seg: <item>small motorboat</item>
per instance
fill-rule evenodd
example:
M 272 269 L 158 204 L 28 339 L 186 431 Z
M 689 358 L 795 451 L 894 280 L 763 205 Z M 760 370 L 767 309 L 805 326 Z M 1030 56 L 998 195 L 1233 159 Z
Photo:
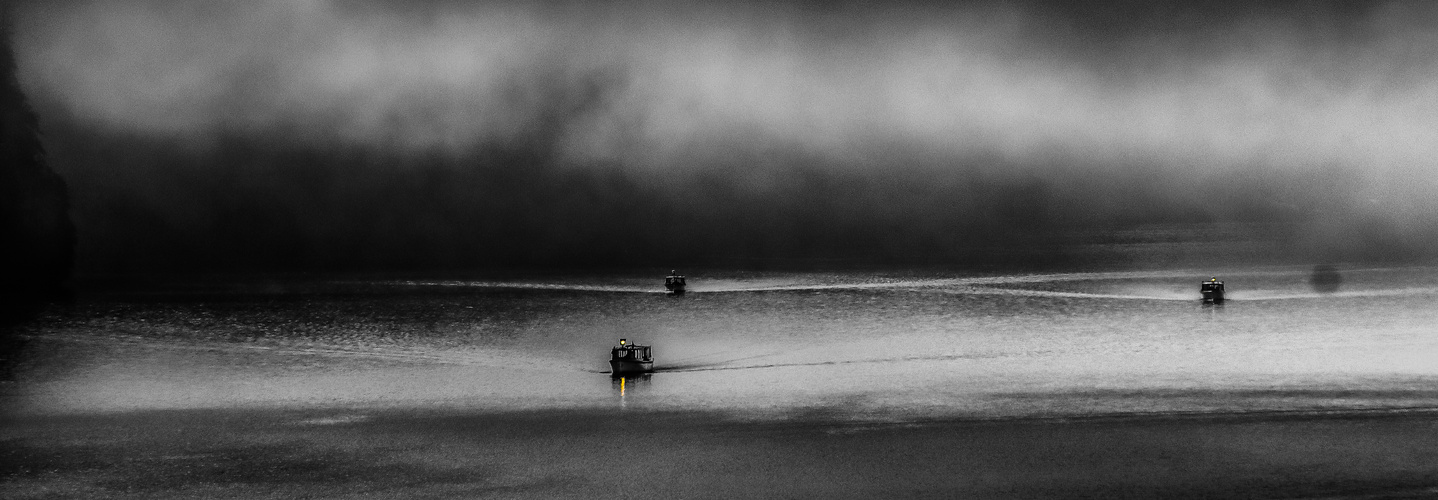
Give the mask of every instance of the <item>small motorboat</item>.
M 653 368 L 653 360 L 651 354 L 651 346 L 629 344 L 626 339 L 620 339 L 618 344 L 612 348 L 610 362 L 612 374 L 641 373 L 651 372 Z
M 685 276 L 677 274 L 677 271 L 671 269 L 671 274 L 665 278 L 665 287 L 668 294 L 675 295 L 684 295 L 686 284 L 686 280 Z
M 1224 283 L 1214 277 L 1209 280 L 1202 282 L 1200 290 L 1203 302 L 1216 304 L 1224 302 Z

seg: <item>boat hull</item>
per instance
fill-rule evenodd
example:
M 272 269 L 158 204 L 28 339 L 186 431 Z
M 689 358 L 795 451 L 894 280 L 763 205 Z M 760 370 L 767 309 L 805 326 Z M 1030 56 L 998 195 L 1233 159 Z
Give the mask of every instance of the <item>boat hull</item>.
M 653 361 L 610 360 L 611 369 L 613 374 L 632 373 L 644 373 L 653 371 Z
M 1224 295 L 1222 291 L 1204 291 L 1202 293 L 1203 301 L 1210 303 L 1220 303 L 1224 301 Z

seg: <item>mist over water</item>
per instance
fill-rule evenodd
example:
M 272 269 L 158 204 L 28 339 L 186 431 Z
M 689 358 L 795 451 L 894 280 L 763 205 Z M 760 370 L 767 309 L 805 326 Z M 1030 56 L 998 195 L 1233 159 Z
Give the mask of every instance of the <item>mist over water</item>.
M 133 2 L 17 3 L 15 40 L 21 79 L 42 117 L 52 162 L 75 190 L 83 269 L 89 272 L 456 269 L 509 265 L 596 267 L 670 262 L 738 265 L 834 259 L 884 263 L 1032 260 L 1071 265 L 1074 244 L 1119 237 L 1135 226 L 1189 224 L 1206 233 L 1257 221 L 1272 229 L 1253 236 L 1300 261 L 1408 261 L 1430 257 L 1436 234 L 1432 143 L 1422 134 L 1434 128 L 1438 10 L 1422 3 L 1287 3 L 1071 6 L 1062 2 L 867 5 L 511 2 Z
M 1164 171 L 1273 167 L 1306 169 L 1382 161 L 1385 168 L 1415 166 L 1434 151 L 1420 141 L 1406 141 L 1429 119 L 1434 66 L 1424 45 L 1438 13 L 1424 5 L 1258 4 L 1236 9 L 1199 5 L 1074 8 L 1045 2 L 942 6 L 908 3 L 880 9 L 854 5 L 829 9 L 786 3 L 743 3 L 726 6 L 633 2 L 572 3 L 350 2 L 169 3 L 153 1 L 26 5 L 20 42 L 26 59 L 54 65 L 32 65 L 31 85 L 112 127 L 199 138 L 223 128 L 264 128 L 298 119 L 304 132 L 419 149 L 438 144 L 453 150 L 492 139 L 533 141 L 543 134 L 560 134 L 559 152 L 581 164 L 599 159 L 668 170 L 776 147 L 850 166 L 894 164 L 883 156 L 996 154 L 1030 169 L 1069 163 L 1109 164 L 1148 160 Z

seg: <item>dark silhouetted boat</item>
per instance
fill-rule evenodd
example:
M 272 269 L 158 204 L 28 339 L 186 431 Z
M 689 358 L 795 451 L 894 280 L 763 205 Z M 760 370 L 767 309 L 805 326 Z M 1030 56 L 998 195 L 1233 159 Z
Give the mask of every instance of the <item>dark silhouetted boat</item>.
M 629 344 L 626 339 L 620 339 L 619 344 L 612 348 L 610 363 L 613 374 L 640 373 L 652 372 L 653 367 L 653 360 L 651 354 L 651 346 Z
M 676 271 L 671 270 L 671 274 L 665 278 L 665 287 L 668 294 L 676 295 L 680 295 L 684 294 L 686 285 L 686 278 L 682 275 L 678 275 Z
M 1209 280 L 1202 282 L 1200 290 L 1203 302 L 1208 303 L 1222 303 L 1224 300 L 1224 283 L 1214 277 Z

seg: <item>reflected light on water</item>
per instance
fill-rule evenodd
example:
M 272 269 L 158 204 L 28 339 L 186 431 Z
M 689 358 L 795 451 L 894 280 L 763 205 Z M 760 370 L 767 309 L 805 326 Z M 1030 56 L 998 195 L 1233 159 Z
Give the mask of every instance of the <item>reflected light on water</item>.
M 620 398 L 621 406 L 623 406 L 631 392 L 638 390 L 649 382 L 651 374 L 646 373 L 634 375 L 611 375 L 611 385 L 618 390 Z

